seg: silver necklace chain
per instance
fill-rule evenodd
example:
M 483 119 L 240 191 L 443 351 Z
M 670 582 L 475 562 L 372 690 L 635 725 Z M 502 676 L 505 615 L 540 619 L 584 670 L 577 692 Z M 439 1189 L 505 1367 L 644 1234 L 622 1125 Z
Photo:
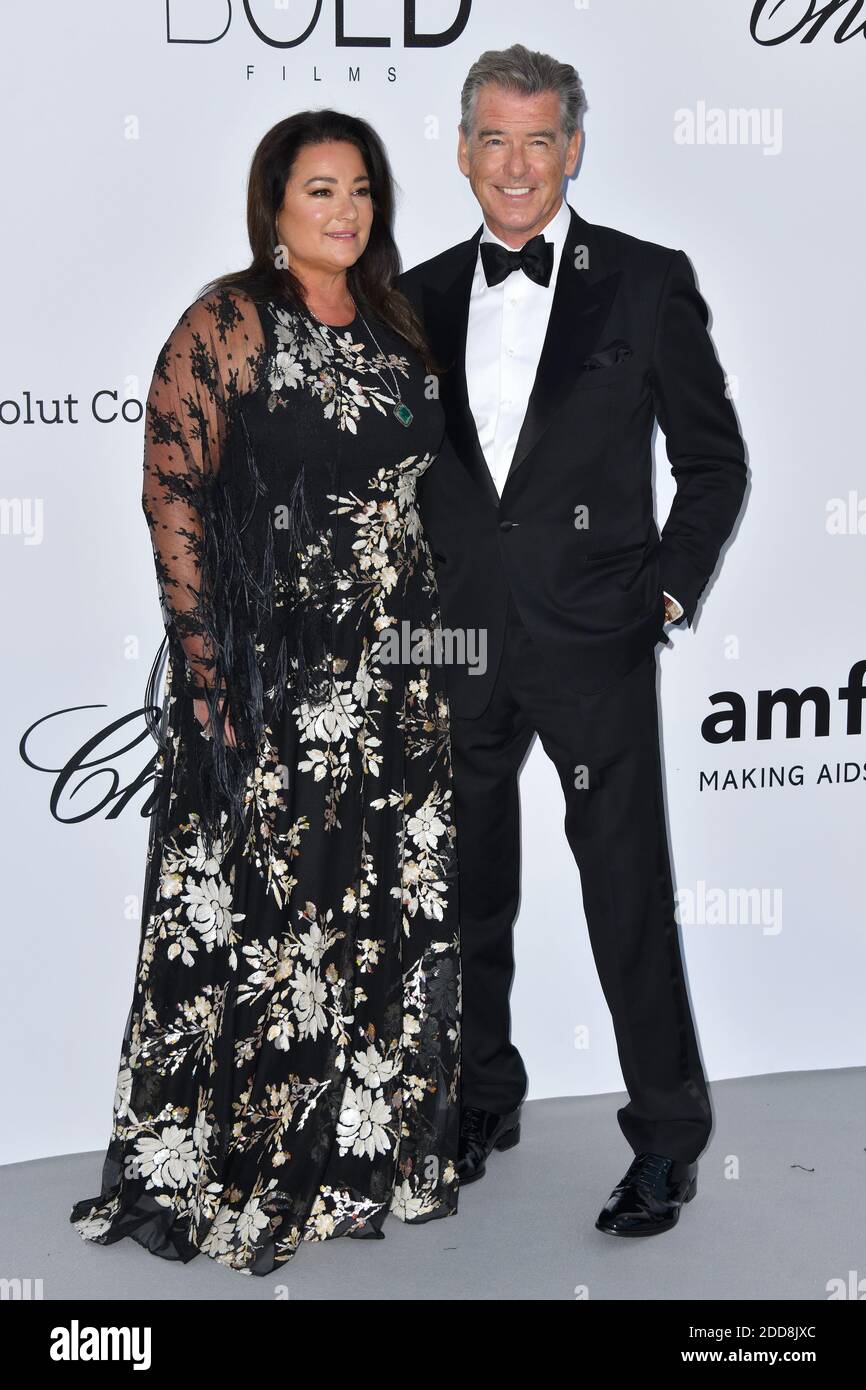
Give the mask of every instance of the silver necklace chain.
M 403 401 L 398 379 L 374 333 L 359 307 L 355 303 L 355 308 L 383 361 L 384 366 L 391 376 L 396 403 L 393 407 L 392 413 L 397 420 L 405 427 L 412 423 L 413 414 L 409 407 Z M 386 392 L 388 388 L 386 380 L 376 366 L 370 363 L 370 368 L 379 379 Z M 322 325 L 335 331 L 332 325 Z
M 394 371 L 387 359 L 387 357 L 360 309 L 358 309 L 358 313 L 382 359 L 384 364 L 392 379 L 394 389 L 398 402 L 402 401 L 398 380 Z M 387 385 L 376 367 L 371 368 L 383 383 L 387 390 Z

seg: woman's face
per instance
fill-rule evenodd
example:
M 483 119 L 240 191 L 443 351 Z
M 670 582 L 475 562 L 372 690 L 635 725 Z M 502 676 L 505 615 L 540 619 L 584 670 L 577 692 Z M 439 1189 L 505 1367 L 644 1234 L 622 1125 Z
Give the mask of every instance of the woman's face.
M 337 273 L 350 267 L 362 254 L 369 238 L 373 217 L 370 183 L 361 153 L 356 146 L 348 142 L 329 142 L 305 146 L 299 151 L 285 187 L 283 203 L 276 220 L 278 241 L 288 249 L 290 268 L 295 272 L 306 270 Z

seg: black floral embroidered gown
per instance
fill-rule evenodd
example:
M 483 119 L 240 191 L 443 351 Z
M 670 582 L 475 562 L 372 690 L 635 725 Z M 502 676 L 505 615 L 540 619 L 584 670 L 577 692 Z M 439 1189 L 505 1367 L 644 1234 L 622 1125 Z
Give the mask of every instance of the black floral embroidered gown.
M 445 422 L 416 352 L 365 308 L 348 327 L 329 327 L 287 305 L 224 288 L 202 295 L 185 311 L 160 354 L 147 398 L 143 506 L 151 529 L 166 632 L 148 689 L 151 729 L 159 741 L 134 996 L 123 1041 L 101 1196 L 77 1202 L 69 1218 L 84 1239 L 107 1244 L 129 1235 L 158 1256 L 189 1262 L 200 1251 L 244 1274 L 264 1275 L 291 1257 L 300 1243 L 339 1236 L 378 1237 L 388 1212 L 415 1224 L 457 1212 L 460 973 L 448 710 L 441 664 L 430 658 L 440 617 L 432 560 L 415 505 L 416 484 L 438 449 Z M 235 742 L 217 717 L 203 730 L 193 708 L 194 689 L 223 692 Z M 407 427 L 394 414 L 400 400 L 414 415 Z M 163 667 L 166 675 L 159 709 L 152 701 Z

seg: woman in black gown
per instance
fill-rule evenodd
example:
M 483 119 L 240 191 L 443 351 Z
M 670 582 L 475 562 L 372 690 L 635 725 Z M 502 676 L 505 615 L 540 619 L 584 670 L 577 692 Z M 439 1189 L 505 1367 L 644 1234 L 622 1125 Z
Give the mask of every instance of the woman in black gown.
M 432 560 L 415 505 L 416 484 L 435 457 L 445 427 L 419 329 L 393 283 L 399 264 L 391 232 L 393 192 L 386 156 L 375 133 L 361 121 L 326 110 L 295 115 L 268 131 L 253 158 L 247 199 L 252 265 L 214 282 L 187 308 L 159 354 L 147 402 L 143 505 L 152 536 L 165 623 L 165 680 L 160 710 L 152 705 L 162 663 L 155 661 L 147 699 L 159 745 L 134 996 L 124 1037 L 101 1195 L 75 1203 L 70 1218 L 83 1238 L 105 1245 L 129 1235 L 157 1255 L 186 1262 L 201 1252 L 242 1273 L 264 1275 L 291 1257 L 302 1240 L 378 1236 L 389 1211 L 413 1224 L 456 1213 L 459 1061 L 459 953 L 448 709 L 441 666 L 430 658 L 440 620 Z M 414 656 L 394 640 L 409 624 Z

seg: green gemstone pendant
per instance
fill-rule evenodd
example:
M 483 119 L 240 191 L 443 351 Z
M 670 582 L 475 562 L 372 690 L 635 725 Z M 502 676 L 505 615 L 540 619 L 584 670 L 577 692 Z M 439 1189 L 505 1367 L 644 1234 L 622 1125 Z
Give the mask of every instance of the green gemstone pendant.
M 405 403 L 399 402 L 395 405 L 392 413 L 395 417 L 403 426 L 408 427 L 413 419 L 413 413 Z

